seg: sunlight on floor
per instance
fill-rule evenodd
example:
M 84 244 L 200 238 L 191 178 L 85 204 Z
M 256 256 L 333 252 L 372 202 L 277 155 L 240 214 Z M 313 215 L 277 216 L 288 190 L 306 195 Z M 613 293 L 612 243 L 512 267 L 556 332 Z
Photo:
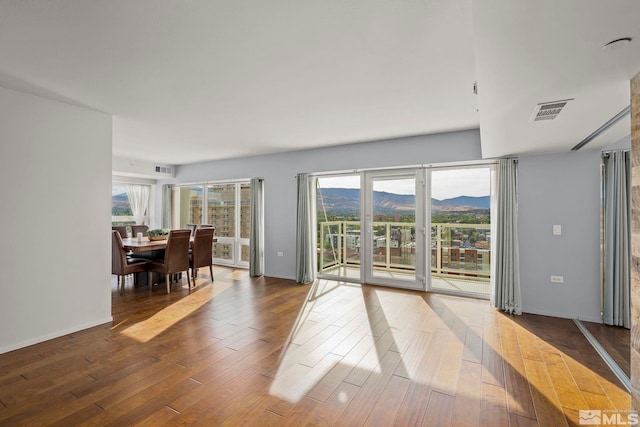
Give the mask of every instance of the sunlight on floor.
M 140 342 L 147 342 L 154 338 L 184 318 L 210 301 L 234 285 L 228 282 L 217 281 L 201 287 L 187 296 L 165 308 L 146 320 L 132 325 L 121 331 L 121 333 Z
M 341 344 L 349 338 L 349 334 L 357 331 L 361 338 L 358 345 L 374 350 L 375 343 L 365 312 L 365 304 L 359 286 L 324 280 L 319 280 L 309 290 L 307 301 L 301 309 L 288 340 L 290 344 L 280 360 L 277 372 L 269 390 L 270 394 L 288 402 L 295 403 L 301 400 L 312 389 L 334 368 L 339 364 L 354 367 L 360 362 L 370 370 L 375 370 L 379 362 L 376 353 L 370 349 L 362 360 L 351 360 L 345 356 L 349 349 L 341 349 Z M 356 317 L 363 317 L 355 322 L 354 327 L 345 329 L 340 327 Z M 335 304 L 336 298 L 345 304 Z
M 368 287 L 365 291 L 360 285 L 324 280 L 319 280 L 313 285 L 308 294 L 306 303 L 301 309 L 288 340 L 289 346 L 281 358 L 277 372 L 269 393 L 291 403 L 296 403 L 309 394 L 313 397 L 313 390 L 327 375 L 332 376 L 332 370 L 345 373 L 344 382 L 361 386 L 371 375 L 384 375 L 384 362 L 380 359 L 390 351 L 398 355 L 398 362 L 392 373 L 416 382 L 428 383 L 423 361 L 425 347 L 433 344 L 462 349 L 464 345 L 464 338 L 455 335 L 439 313 L 425 301 L 422 294 L 408 293 L 402 291 Z M 438 330 L 436 339 L 432 340 L 431 334 L 425 331 Z M 430 371 L 439 368 L 435 366 Z
M 626 403 L 624 390 L 568 354 L 546 342 L 532 331 L 510 318 L 499 313 L 485 300 L 438 294 L 420 293 L 325 280 L 319 280 L 312 286 L 293 326 L 269 391 L 271 395 L 294 404 L 306 398 L 324 402 L 329 397 L 327 390 L 334 390 L 337 383 L 354 391 L 369 383 L 383 382 L 393 376 L 424 385 L 442 395 L 463 397 L 469 391 L 459 385 L 469 373 L 489 384 L 511 384 L 503 390 L 505 401 L 524 414 L 534 406 L 551 409 L 553 415 L 573 420 L 576 410 L 566 407 L 566 398 L 575 388 L 575 384 L 567 385 L 566 381 L 578 374 L 581 384 L 588 384 L 589 390 L 581 392 L 593 400 L 597 396 L 616 396 L 617 403 Z M 615 409 L 612 402 L 598 401 L 603 409 Z M 532 393 L 509 393 L 521 386 Z M 597 403 L 584 402 L 584 410 Z M 477 390 L 467 398 L 477 400 Z M 353 396 L 339 395 L 346 402 Z
M 270 388 L 270 394 L 292 403 L 298 402 L 325 378 L 334 369 L 346 372 L 345 383 L 362 384 L 369 376 L 382 374 L 381 358 L 389 349 L 402 355 L 406 352 L 413 337 L 414 330 L 405 326 L 415 319 L 406 312 L 427 314 L 429 307 L 419 295 L 404 294 L 393 291 L 373 290 L 365 294 L 360 285 L 321 280 L 310 289 L 306 303 L 302 308 L 288 341 L 290 345 L 282 357 L 274 380 Z M 413 378 L 416 368 L 404 369 L 402 359 L 398 371 Z M 394 313 L 396 317 L 387 317 Z

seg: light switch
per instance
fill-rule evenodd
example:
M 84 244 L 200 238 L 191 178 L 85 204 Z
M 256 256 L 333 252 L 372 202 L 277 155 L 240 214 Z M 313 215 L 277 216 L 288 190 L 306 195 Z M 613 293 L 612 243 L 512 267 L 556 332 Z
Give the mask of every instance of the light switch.
M 562 232 L 561 225 L 553 225 L 553 235 L 558 236 L 562 234 Z

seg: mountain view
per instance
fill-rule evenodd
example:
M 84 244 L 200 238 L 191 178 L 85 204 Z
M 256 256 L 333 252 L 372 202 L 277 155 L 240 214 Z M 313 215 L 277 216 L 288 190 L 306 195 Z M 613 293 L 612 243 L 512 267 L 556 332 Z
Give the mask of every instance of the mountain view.
M 133 215 L 131 209 L 128 197 L 126 193 L 122 193 L 120 194 L 116 194 L 112 195 L 112 216 L 129 216 Z
M 356 189 L 332 188 L 324 188 L 318 191 L 318 206 L 320 210 L 322 202 L 327 212 L 347 214 L 351 214 L 358 213 L 360 209 L 360 190 Z M 466 212 L 490 209 L 490 196 L 473 197 L 471 196 L 460 196 L 443 200 L 431 199 L 432 205 L 432 212 Z M 391 193 L 374 191 L 373 200 L 375 212 L 391 214 L 401 214 L 415 209 L 415 195 L 403 195 Z

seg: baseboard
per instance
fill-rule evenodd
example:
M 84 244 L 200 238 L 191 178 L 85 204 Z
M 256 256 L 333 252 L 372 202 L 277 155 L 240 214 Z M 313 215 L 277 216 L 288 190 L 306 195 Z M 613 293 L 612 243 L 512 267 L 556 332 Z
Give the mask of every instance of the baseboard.
M 58 331 L 42 336 L 6 346 L 0 348 L 0 354 L 2 354 L 19 349 L 60 337 L 76 332 L 94 327 L 100 325 L 113 322 L 113 318 L 110 316 L 107 318 L 98 320 L 84 324 L 75 326 L 64 330 Z

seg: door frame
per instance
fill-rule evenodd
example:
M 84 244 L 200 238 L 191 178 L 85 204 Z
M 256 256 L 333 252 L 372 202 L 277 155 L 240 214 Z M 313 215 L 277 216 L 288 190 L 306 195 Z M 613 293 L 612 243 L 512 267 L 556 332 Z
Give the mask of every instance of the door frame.
M 361 231 L 362 235 L 361 242 L 361 275 L 363 283 L 425 291 L 427 287 L 428 276 L 426 272 L 426 235 L 427 231 L 424 212 L 426 207 L 425 203 L 426 193 L 426 172 L 424 168 L 411 168 L 376 170 L 364 171 L 361 176 L 362 199 L 361 208 Z M 374 274 L 373 251 L 373 185 L 376 180 L 391 180 L 393 179 L 415 179 L 415 280 L 409 280 L 395 279 Z

